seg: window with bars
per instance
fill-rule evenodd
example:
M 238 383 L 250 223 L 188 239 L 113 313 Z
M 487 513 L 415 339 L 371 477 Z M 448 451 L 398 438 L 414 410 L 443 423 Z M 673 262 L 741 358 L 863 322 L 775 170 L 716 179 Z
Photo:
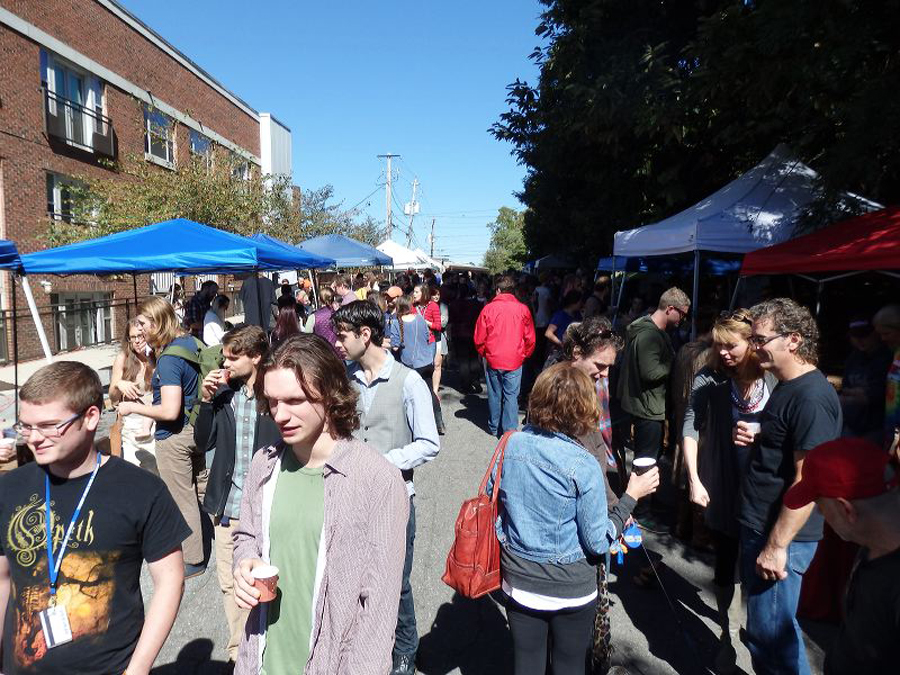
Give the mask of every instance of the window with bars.
M 173 120 L 163 113 L 149 106 L 144 105 L 145 133 L 145 156 L 149 159 L 154 159 L 168 166 L 175 166 L 175 149 L 174 145 L 175 129 Z

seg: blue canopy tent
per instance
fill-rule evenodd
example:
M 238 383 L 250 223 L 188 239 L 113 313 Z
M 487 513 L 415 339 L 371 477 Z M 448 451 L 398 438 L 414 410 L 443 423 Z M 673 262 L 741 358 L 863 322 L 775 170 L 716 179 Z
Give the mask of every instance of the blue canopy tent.
M 296 252 L 308 257 L 312 260 L 317 260 L 321 263 L 307 266 L 310 271 L 310 279 L 313 297 L 318 302 L 316 287 L 312 270 L 315 268 L 325 268 L 337 265 L 335 258 L 321 256 L 302 249 L 263 233 L 258 233 L 249 237 L 253 240 L 262 245 L 272 246 L 276 248 Z
M 655 272 L 671 274 L 675 273 L 688 274 L 693 270 L 693 259 L 689 257 L 642 257 L 608 256 L 600 259 L 596 270 L 607 272 Z M 741 267 L 741 259 L 703 258 L 701 262 L 701 269 L 705 274 L 713 276 L 721 276 L 739 271 Z
M 335 259 L 335 266 L 339 268 L 358 267 L 393 266 L 392 258 L 373 247 L 339 234 L 320 235 L 295 245 L 304 251 Z
M 18 342 L 16 284 L 13 277 L 12 290 L 12 313 L 14 376 L 14 419 L 18 419 Z M 14 242 L 7 240 L 0 240 L 0 270 L 6 270 L 18 275 L 22 271 L 22 263 L 20 255 Z
M 39 273 L 59 275 L 128 273 L 133 276 L 134 298 L 137 303 L 136 275 L 142 273 L 175 271 L 187 274 L 257 272 L 261 270 L 300 269 L 334 263 L 332 259 L 308 254 L 293 247 L 282 247 L 224 231 L 186 219 L 179 218 L 72 244 L 23 255 L 21 259 L 25 274 Z M 37 317 L 37 311 L 27 283 L 27 277 L 23 277 L 23 286 L 37 325 L 46 357 L 51 360 L 50 348 Z
M 264 270 L 303 269 L 331 264 L 335 261 L 329 256 L 311 255 L 294 247 L 280 246 L 231 233 L 185 219 L 179 218 L 121 232 L 95 239 L 23 255 L 22 260 L 26 272 L 64 275 L 81 274 L 143 273 L 165 271 L 179 271 L 193 274 L 250 272 Z

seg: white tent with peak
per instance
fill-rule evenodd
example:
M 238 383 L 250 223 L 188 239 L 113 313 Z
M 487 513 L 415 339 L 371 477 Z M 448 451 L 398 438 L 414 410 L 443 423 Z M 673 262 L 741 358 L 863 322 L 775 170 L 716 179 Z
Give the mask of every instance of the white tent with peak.
M 398 270 L 413 269 L 417 270 L 430 269 L 437 271 L 443 271 L 443 265 L 420 249 L 412 250 L 392 240 L 388 239 L 377 246 L 376 248 L 393 259 L 393 269 Z
M 697 306 L 701 251 L 722 253 L 743 254 L 790 240 L 805 208 L 820 195 L 817 173 L 794 156 L 786 145 L 780 144 L 756 166 L 691 207 L 658 222 L 633 229 L 616 232 L 614 240 L 614 256 L 635 257 L 664 256 L 687 253 L 694 253 L 693 303 Z M 880 205 L 853 194 L 844 193 L 845 206 L 852 204 L 865 211 L 879 209 Z M 623 282 L 616 305 L 622 300 Z M 694 322 L 692 334 L 697 333 Z
M 794 156 L 786 145 L 781 144 L 756 166 L 691 207 L 659 222 L 615 233 L 614 255 L 632 257 L 667 255 L 697 251 L 744 253 L 789 240 L 803 210 L 816 196 L 817 173 Z

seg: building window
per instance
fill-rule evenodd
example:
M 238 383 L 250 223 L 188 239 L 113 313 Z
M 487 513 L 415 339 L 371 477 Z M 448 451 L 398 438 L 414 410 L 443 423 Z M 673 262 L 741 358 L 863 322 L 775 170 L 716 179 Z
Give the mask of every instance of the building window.
M 47 173 L 46 178 L 47 208 L 48 215 L 51 219 L 62 221 L 69 223 L 73 222 L 73 204 L 71 187 L 74 185 L 74 181 L 58 174 L 51 173 Z
M 204 162 L 208 171 L 212 167 L 213 153 L 212 140 L 196 130 L 189 129 L 190 150 L 191 156 Z
M 233 152 L 231 156 L 232 164 L 232 175 L 234 179 L 249 180 L 250 176 L 250 164 L 240 156 Z
M 144 109 L 145 131 L 145 157 L 171 167 L 175 165 L 174 142 L 175 127 L 173 120 L 163 113 L 155 109 L 145 105 Z
M 41 56 L 42 87 L 45 93 L 48 131 L 49 135 L 62 139 L 68 144 L 84 150 L 100 151 L 95 146 L 99 144 L 102 154 L 109 154 L 108 139 L 111 135 L 110 120 L 103 113 L 103 85 L 99 78 L 70 64 L 54 54 L 42 51 Z

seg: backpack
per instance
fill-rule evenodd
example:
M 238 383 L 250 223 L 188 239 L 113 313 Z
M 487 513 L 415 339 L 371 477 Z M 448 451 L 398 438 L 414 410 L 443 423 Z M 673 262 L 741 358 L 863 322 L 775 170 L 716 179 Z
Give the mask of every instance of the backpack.
M 201 340 L 192 336 L 195 343 L 194 351 L 184 346 L 171 344 L 164 349 L 160 357 L 167 355 L 175 356 L 184 360 L 191 364 L 198 372 L 197 389 L 188 398 L 190 409 L 187 413 L 189 424 L 194 425 L 200 410 L 200 390 L 204 379 L 211 371 L 222 367 L 224 360 L 221 344 L 206 346 Z

